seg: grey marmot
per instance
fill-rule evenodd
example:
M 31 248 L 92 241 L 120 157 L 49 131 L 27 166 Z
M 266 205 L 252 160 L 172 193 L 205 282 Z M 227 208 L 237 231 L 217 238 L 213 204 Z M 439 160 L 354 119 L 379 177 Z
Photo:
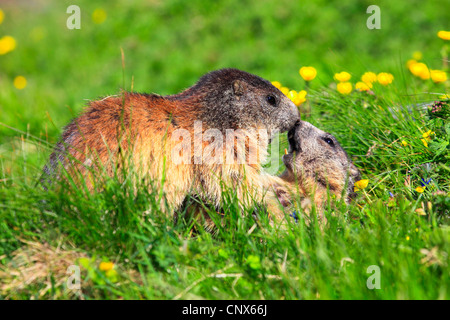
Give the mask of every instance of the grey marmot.
M 309 211 L 313 202 L 317 208 L 319 213 L 328 199 L 328 193 L 338 200 L 343 197 L 344 201 L 348 204 L 357 195 L 354 191 L 354 183 L 360 180 L 360 173 L 347 154 L 334 136 L 319 129 L 306 121 L 301 121 L 288 132 L 289 152 L 283 156 L 283 161 L 286 167 L 285 171 L 280 175 L 284 182 L 282 186 L 277 186 L 277 194 L 284 207 L 289 207 L 292 196 L 298 195 L 302 198 L 301 203 L 303 210 Z

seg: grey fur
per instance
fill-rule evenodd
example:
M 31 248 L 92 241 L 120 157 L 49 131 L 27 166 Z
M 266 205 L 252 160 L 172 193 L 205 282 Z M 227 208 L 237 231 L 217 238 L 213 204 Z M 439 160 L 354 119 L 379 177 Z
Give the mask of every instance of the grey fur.
M 300 181 L 310 178 L 324 187 L 328 187 L 331 192 L 336 193 L 341 193 L 346 185 L 345 195 L 347 203 L 357 195 L 354 192 L 354 183 L 360 179 L 360 172 L 354 165 L 348 155 L 340 145 L 334 136 L 317 128 L 308 122 L 302 121 L 288 132 L 288 137 L 290 145 L 288 154 L 283 156 L 283 161 L 287 168 L 281 177 L 288 180 L 292 180 L 295 174 L 301 177 Z

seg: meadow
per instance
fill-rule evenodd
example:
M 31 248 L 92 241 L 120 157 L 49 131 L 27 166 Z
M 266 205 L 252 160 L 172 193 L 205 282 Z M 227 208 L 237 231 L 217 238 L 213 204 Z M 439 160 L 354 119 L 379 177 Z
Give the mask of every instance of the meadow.
M 369 29 L 366 24 L 370 2 L 344 0 L 332 4 L 326 1 L 189 1 L 78 1 L 35 0 L 0 3 L 0 299 L 412 299 L 449 299 L 449 294 L 450 130 L 449 32 L 450 12 L 442 1 L 379 1 L 381 29 Z M 298 104 L 303 119 L 336 136 L 362 174 L 357 199 L 348 206 L 338 201 L 326 208 L 327 224 L 323 227 L 314 219 L 310 221 L 289 219 L 288 230 L 274 228 L 262 214 L 260 220 L 251 219 L 254 207 L 241 211 L 232 189 L 224 193 L 224 223 L 215 234 L 208 233 L 191 220 L 177 221 L 157 210 L 156 197 L 141 184 L 136 192 L 132 183 L 114 178 L 107 180 L 103 191 L 94 194 L 70 184 L 44 191 L 39 182 L 42 170 L 65 125 L 85 108 L 87 101 L 119 93 L 121 89 L 145 93 L 174 94 L 192 85 L 203 73 L 224 67 L 242 69 L 272 81 Z M 81 29 L 67 29 L 68 5 L 78 5 L 81 10 Z M 80 266 L 81 289 L 68 289 L 69 267 Z M 282 150 L 287 146 L 286 134 L 281 134 Z

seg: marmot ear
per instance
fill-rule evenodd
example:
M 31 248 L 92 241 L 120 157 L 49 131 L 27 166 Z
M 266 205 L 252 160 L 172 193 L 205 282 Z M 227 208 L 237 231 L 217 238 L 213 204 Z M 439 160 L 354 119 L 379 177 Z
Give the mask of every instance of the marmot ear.
M 238 96 L 244 95 L 246 88 L 245 82 L 244 82 L 240 80 L 235 80 L 232 85 L 234 94 Z

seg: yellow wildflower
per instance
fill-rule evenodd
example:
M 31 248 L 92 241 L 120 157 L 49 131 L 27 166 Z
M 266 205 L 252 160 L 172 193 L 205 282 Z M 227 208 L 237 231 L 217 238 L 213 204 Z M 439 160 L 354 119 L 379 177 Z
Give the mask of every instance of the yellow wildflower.
M 379 83 L 385 86 L 391 83 L 393 83 L 392 82 L 394 78 L 392 74 L 383 72 L 377 75 L 377 79 Z
M 337 89 L 339 93 L 346 95 L 350 93 L 351 93 L 352 89 L 352 84 L 349 82 L 341 82 L 337 84 Z
M 314 79 L 316 77 L 317 73 L 316 69 L 314 67 L 306 66 L 308 67 L 304 67 L 300 68 L 299 73 L 302 78 L 306 81 L 310 81 Z
M 364 180 L 360 180 L 356 182 L 355 182 L 354 186 L 354 190 L 355 192 L 366 188 L 368 186 L 369 180 L 367 179 L 362 179 Z
M 428 131 L 422 134 L 422 136 L 426 141 L 430 141 L 431 139 L 431 135 L 432 135 L 436 133 L 430 130 L 428 130 Z
M 5 36 L 0 39 L 0 55 L 3 55 L 9 52 L 14 50 L 16 46 L 16 41 L 13 37 L 9 36 Z
M 408 236 L 406 236 L 406 240 L 409 241 L 410 239 L 410 237 Z
M 446 31 L 442 30 L 437 33 L 437 35 L 438 37 L 444 40 L 450 40 L 450 31 Z
M 337 73 L 334 75 L 334 79 L 341 82 L 347 82 L 351 79 L 351 75 L 347 72 L 343 71 L 344 72 Z
M 414 75 L 421 78 L 421 79 L 426 80 L 430 78 L 430 73 L 428 68 L 424 63 L 418 62 L 410 65 L 409 68 L 410 72 Z
M 297 92 L 294 90 L 290 90 L 292 91 L 289 91 L 288 95 L 287 95 L 290 100 L 293 101 L 296 106 L 298 106 L 304 102 L 306 101 L 306 91 L 304 90 Z
M 360 91 L 368 91 L 372 88 L 372 84 L 368 82 L 369 83 L 361 82 L 357 82 L 355 86 L 356 89 Z
M 288 98 L 292 101 L 293 101 L 297 98 L 298 94 L 295 90 L 290 90 L 287 95 Z
M 113 269 L 114 268 L 114 264 L 111 262 L 101 262 L 99 266 L 99 269 L 102 271 L 108 271 Z
M 290 90 L 288 89 L 290 88 L 285 87 L 281 87 L 279 90 L 285 95 L 287 96 Z
M 408 143 L 404 140 L 401 141 L 402 146 L 408 146 Z
M 0 24 L 3 22 L 4 18 L 4 13 L 2 9 L 0 9 Z
M 437 83 L 444 82 L 447 80 L 447 75 L 445 71 L 439 70 L 430 70 L 430 76 L 433 82 Z
M 104 9 L 99 8 L 95 10 L 94 11 L 92 15 L 92 19 L 94 23 L 99 24 L 103 23 L 106 20 L 107 16 L 107 15 Z
M 421 140 L 425 147 L 428 147 L 428 144 L 426 139 L 421 139 Z
M 423 139 L 421 139 L 421 140 L 425 147 L 428 147 L 428 140 L 429 142 L 432 138 L 430 137 L 435 134 L 433 131 L 429 130 L 428 131 L 422 134 Z
M 424 69 L 422 73 L 418 76 L 423 80 L 427 80 L 430 79 L 430 71 L 427 67 L 427 69 Z
M 295 105 L 298 106 L 302 104 L 302 103 L 306 101 L 306 97 L 307 93 L 305 90 L 301 90 L 298 94 L 296 100 L 294 102 Z
M 275 87 L 279 89 L 282 87 L 281 83 L 277 81 L 274 81 L 270 83 Z
M 425 186 L 421 187 L 423 186 L 420 186 L 415 189 L 417 191 L 415 192 L 422 193 L 424 192 L 426 187 Z
M 367 83 L 373 83 L 377 81 L 377 75 L 373 72 L 365 72 L 362 76 L 361 78 L 362 82 Z
M 27 81 L 25 77 L 21 76 L 17 76 L 16 78 L 15 76 L 13 83 L 14 87 L 15 87 L 20 90 L 25 88 L 27 84 Z

